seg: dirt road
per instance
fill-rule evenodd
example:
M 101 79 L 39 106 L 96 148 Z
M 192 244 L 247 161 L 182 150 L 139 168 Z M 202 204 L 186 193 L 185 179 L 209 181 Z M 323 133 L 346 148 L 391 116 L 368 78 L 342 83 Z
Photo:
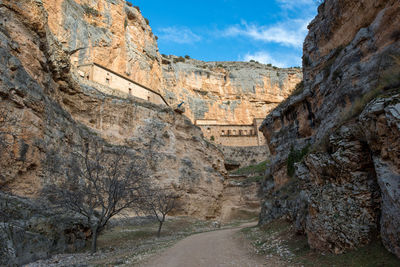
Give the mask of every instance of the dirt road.
M 232 267 L 230 266 L 251 267 L 266 266 L 262 257 L 254 255 L 251 251 L 248 243 L 241 239 L 237 233 L 242 228 L 251 226 L 256 224 L 245 224 L 238 228 L 214 231 L 205 233 L 197 234 L 186 238 L 140 266 L 157 267 L 196 267 L 200 266 L 213 267 Z

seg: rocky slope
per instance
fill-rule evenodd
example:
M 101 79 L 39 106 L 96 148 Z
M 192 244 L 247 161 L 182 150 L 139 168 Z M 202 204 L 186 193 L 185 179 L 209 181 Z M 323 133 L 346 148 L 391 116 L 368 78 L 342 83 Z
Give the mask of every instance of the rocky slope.
M 254 118 L 262 118 L 279 103 L 285 99 L 295 88 L 302 78 L 301 68 L 282 69 L 253 62 L 205 62 L 192 59 L 186 59 L 173 56 L 165 56 L 162 61 L 164 82 L 163 93 L 168 101 L 173 102 L 185 101 L 187 110 L 186 115 L 194 122 L 199 119 L 216 120 L 225 124 L 252 124 Z
M 272 179 L 264 184 L 264 201 L 260 218 L 262 223 L 287 214 L 296 224 L 298 230 L 307 234 L 310 247 L 339 253 L 368 243 L 376 237 L 378 230 L 386 248 L 400 257 L 399 209 L 400 145 L 398 139 L 400 135 L 400 78 L 400 33 L 398 27 L 400 20 L 400 3 L 394 0 L 384 1 L 372 1 L 326 0 L 319 8 L 317 17 L 309 25 L 309 33 L 304 43 L 303 67 L 304 71 L 304 91 L 291 97 L 268 115 L 260 129 L 267 139 L 273 158 L 268 174 Z M 290 191 L 291 198 L 283 197 Z
M 153 89 L 162 93 L 169 103 L 173 105 L 185 101 L 186 114 L 194 123 L 196 119 L 218 119 L 221 123 L 236 124 L 251 124 L 254 118 L 261 118 L 292 92 L 297 84 L 303 77 L 300 69 L 282 69 L 255 63 L 225 62 L 205 62 L 173 56 L 163 57 L 158 53 L 157 39 L 152 32 L 148 22 L 141 14 L 139 8 L 131 7 L 122 0 L 102 0 L 98 1 L 84 0 L 42 0 L 49 15 L 49 25 L 52 32 L 67 49 L 72 54 L 71 58 L 74 64 L 96 62 Z

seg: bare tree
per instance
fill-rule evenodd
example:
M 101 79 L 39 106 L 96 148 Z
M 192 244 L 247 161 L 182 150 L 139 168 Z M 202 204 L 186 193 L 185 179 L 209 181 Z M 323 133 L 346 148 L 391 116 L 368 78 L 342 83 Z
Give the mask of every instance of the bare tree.
M 73 153 L 69 167 L 60 170 L 64 173 L 61 183 L 54 180 L 54 185 L 47 187 L 44 192 L 51 201 L 66 209 L 80 214 L 86 217 L 88 223 L 92 230 L 92 241 L 91 250 L 93 254 L 97 249 L 97 238 L 112 217 L 129 208 L 134 208 L 142 199 L 141 192 L 146 186 L 146 168 L 142 165 L 143 160 L 134 155 L 123 148 L 109 148 L 107 152 L 105 147 L 96 142 L 90 147 L 87 143 L 83 149 L 83 153 Z M 57 164 L 53 157 L 49 157 L 49 165 L 58 168 L 52 164 Z M 53 168 L 49 168 L 53 173 L 57 173 Z
M 177 195 L 170 191 L 157 188 L 152 188 L 147 196 L 143 207 L 144 207 L 145 211 L 150 212 L 148 213 L 154 214 L 159 223 L 159 229 L 158 227 L 157 237 L 160 237 L 163 224 L 165 221 L 167 214 L 174 210 L 177 206 Z

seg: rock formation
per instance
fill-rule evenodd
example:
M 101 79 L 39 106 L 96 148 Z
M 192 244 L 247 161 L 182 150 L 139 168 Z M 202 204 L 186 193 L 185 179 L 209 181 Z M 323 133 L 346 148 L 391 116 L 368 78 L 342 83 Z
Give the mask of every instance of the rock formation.
M 98 1 L 82 0 L 42 0 L 48 15 L 49 27 L 52 32 L 68 51 L 72 54 L 71 58 L 74 64 L 79 64 L 96 62 L 156 91 L 160 90 L 162 83 L 161 58 L 158 52 L 156 37 L 152 32 L 147 19 L 143 17 L 139 9 L 128 5 L 124 0 L 102 0 Z
M 269 114 L 260 128 L 268 142 L 273 158 L 268 174 L 273 178 L 264 184 L 265 199 L 262 206 L 261 219 L 263 223 L 285 214 L 295 221 L 298 230 L 306 233 L 311 247 L 338 253 L 367 244 L 376 237 L 378 230 L 386 248 L 400 257 L 399 206 L 399 157 L 400 115 L 399 111 L 400 65 L 400 44 L 399 40 L 400 5 L 399 1 L 372 1 L 326 0 L 319 8 L 317 17 L 309 24 L 309 33 L 304 43 L 303 67 L 304 73 L 304 91 L 292 96 Z M 303 191 L 294 190 L 292 200 L 282 199 L 279 192 L 287 190 L 295 182 Z
M 223 188 L 225 170 L 222 153 L 213 145 L 203 139 L 200 129 L 194 126 L 189 119 L 182 115 L 176 114 L 171 108 L 164 108 L 136 99 L 124 99 L 103 94 L 95 88 L 84 84 L 70 71 L 70 58 L 48 27 L 45 9 L 40 1 L 2 1 L 0 8 L 0 92 L 1 98 L 0 109 L 13 117 L 8 124 L 1 123 L 2 140 L 5 140 L 6 149 L 2 150 L 0 186 L 6 186 L 16 195 L 28 197 L 34 202 L 42 189 L 49 181 L 47 174 L 49 169 L 68 164 L 69 155 L 86 142 L 97 141 L 109 146 L 124 146 L 146 159 L 153 182 L 174 189 L 183 205 L 180 214 L 201 218 L 218 218 L 221 212 L 221 196 Z M 34 251 L 23 261 L 44 256 L 51 252 L 64 251 L 66 247 L 57 243 L 57 248 L 47 246 L 46 244 L 59 241 L 50 239 L 38 230 L 38 243 L 42 245 L 43 252 Z M 31 214 L 22 214 L 25 222 L 34 221 L 30 226 L 41 228 L 37 218 L 48 217 L 46 212 L 36 212 L 36 203 Z M 66 233 L 75 226 L 69 223 L 58 225 L 66 229 L 52 229 Z M 10 251 L 24 249 L 17 244 Z M 49 161 L 55 154 L 58 161 Z M 54 221 L 43 222 L 43 228 L 46 223 L 53 224 Z M 55 163 L 49 167 L 49 162 Z
M 149 160 L 149 166 L 152 170 L 152 177 L 172 186 L 183 194 L 182 199 L 187 204 L 186 214 L 201 217 L 218 215 L 218 198 L 222 189 L 224 169 L 222 154 L 216 147 L 204 141 L 200 130 L 185 117 L 175 113 L 169 108 L 164 108 L 136 99 L 122 99 L 102 94 L 93 87 L 79 83 L 79 79 L 69 72 L 69 58 L 47 28 L 44 11 L 40 3 L 34 4 L 26 2 L 12 3 L 7 1 L 1 16 L 8 22 L 3 24 L 2 61 L 2 107 L 8 110 L 18 118 L 8 132 L 15 133 L 9 136 L 12 149 L 3 170 L 2 184 L 7 184 L 14 192 L 29 196 L 35 196 L 46 181 L 43 168 L 47 155 L 54 151 L 62 158 L 66 158 L 75 146 L 84 141 L 99 139 L 111 145 L 123 145 L 135 150 Z M 203 207 L 193 203 L 202 203 L 197 200 L 203 196 L 214 198 Z M 197 195 L 196 200 L 190 201 L 186 196 Z M 36 13 L 27 13 L 31 6 Z
M 164 82 L 163 93 L 168 102 L 185 101 L 187 109 L 186 115 L 194 122 L 198 120 L 216 120 L 222 124 L 252 124 L 254 118 L 262 118 L 279 103 L 285 99 L 302 79 L 301 69 L 296 68 L 282 69 L 253 62 L 205 62 L 192 59 L 179 58 L 174 56 L 165 56 L 162 61 Z
M 194 123 L 196 119 L 217 119 L 220 123 L 233 124 L 251 124 L 254 118 L 262 118 L 273 108 L 290 94 L 303 77 L 299 68 L 282 69 L 257 63 L 231 62 L 205 62 L 173 56 L 167 56 L 163 57 L 159 54 L 156 39 L 147 20 L 143 17 L 138 7 L 131 7 L 123 0 L 102 0 L 98 1 L 80 0 L 42 0 L 48 13 L 49 26 L 52 32 L 70 53 L 74 64 L 79 64 L 95 62 L 125 76 L 158 92 L 162 93 L 170 104 L 178 104 L 185 100 L 186 114 Z

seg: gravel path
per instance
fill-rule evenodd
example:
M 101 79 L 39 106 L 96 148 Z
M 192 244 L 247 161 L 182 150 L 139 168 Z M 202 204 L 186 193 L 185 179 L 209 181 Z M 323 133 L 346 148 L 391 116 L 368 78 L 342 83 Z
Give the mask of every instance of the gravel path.
M 253 223 L 249 224 L 245 224 L 238 228 L 215 231 L 203 233 L 190 236 L 181 241 L 141 265 L 149 267 L 178 267 L 182 266 L 189 267 L 203 266 L 210 267 L 223 267 L 232 266 L 249 267 L 268 266 L 266 260 L 259 256 L 255 255 L 251 250 L 248 243 L 236 233 L 242 228 L 256 225 Z M 275 266 L 270 262 L 269 266 Z

